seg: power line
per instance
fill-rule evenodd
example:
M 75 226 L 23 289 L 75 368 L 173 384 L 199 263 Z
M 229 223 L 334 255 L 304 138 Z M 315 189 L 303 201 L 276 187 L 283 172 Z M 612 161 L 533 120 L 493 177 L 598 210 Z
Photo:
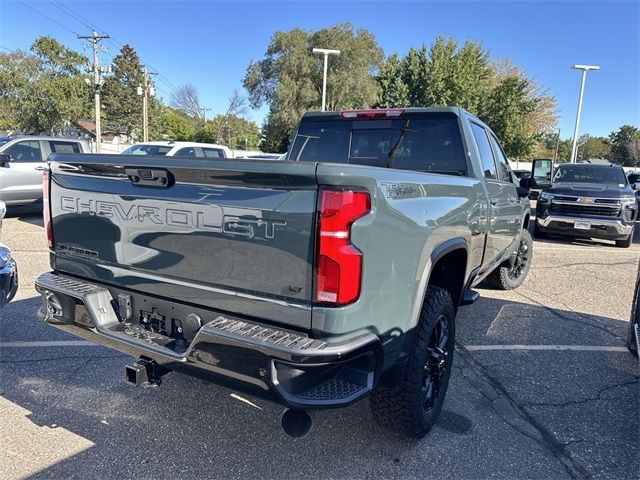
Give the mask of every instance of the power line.
M 68 7 L 64 5 L 57 0 L 49 0 L 49 2 L 57 8 L 89 28 L 103 33 L 106 31 L 93 23 L 87 20 L 79 14 L 75 12 Z M 165 84 L 169 88 L 173 90 L 177 88 L 169 79 L 152 66 L 140 58 L 141 62 L 147 65 L 151 69 L 157 72 L 157 78 Z M 119 39 L 112 35 L 106 40 L 119 50 L 126 44 L 120 41 Z M 79 36 L 76 32 L 72 32 L 78 36 Z
M 0 36 L 2 36 L 15 43 L 25 48 L 29 49 L 30 47 L 23 43 L 9 36 L 4 33 L 0 32 Z
M 0 45 L 0 49 L 1 48 L 9 52 L 13 52 L 14 50 L 15 49 L 11 49 L 4 46 Z
M 77 20 L 81 23 L 86 27 L 92 30 L 101 30 L 95 25 L 85 19 L 61 3 L 60 3 L 55 0 L 48 0 L 52 5 Z
M 37 13 L 47 19 L 51 21 L 65 29 L 69 31 L 75 35 L 79 35 L 77 32 L 63 24 L 59 22 L 47 15 L 38 10 L 21 0 L 16 0 L 24 6 Z

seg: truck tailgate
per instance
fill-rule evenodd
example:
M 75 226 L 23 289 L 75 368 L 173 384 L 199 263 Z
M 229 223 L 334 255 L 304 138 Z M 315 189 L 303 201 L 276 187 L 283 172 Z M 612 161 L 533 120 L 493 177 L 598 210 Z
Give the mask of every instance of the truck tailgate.
M 50 197 L 54 246 L 52 262 L 55 269 L 88 279 L 130 288 L 147 294 L 173 298 L 179 301 L 307 328 L 310 328 L 317 187 L 315 164 L 236 160 L 224 161 L 193 160 L 184 158 L 95 155 L 53 155 L 51 159 L 51 186 Z

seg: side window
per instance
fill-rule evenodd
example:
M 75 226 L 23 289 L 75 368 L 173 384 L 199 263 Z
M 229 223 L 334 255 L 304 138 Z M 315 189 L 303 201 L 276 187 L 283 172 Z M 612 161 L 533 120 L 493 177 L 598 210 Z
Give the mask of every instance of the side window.
M 22 141 L 12 145 L 1 153 L 10 154 L 14 161 L 19 162 L 37 162 L 43 160 L 39 140 L 31 140 L 29 141 Z
M 75 142 L 53 141 L 49 141 L 50 148 L 52 153 L 81 153 L 79 143 Z
M 196 151 L 194 147 L 185 147 L 180 149 L 173 155 L 175 156 L 190 157 L 196 157 Z
M 221 149 L 213 148 L 202 148 L 203 153 L 204 157 L 211 158 L 225 158 L 224 155 L 223 151 Z
M 470 122 L 471 127 L 480 156 L 483 171 L 486 178 L 491 179 L 498 179 L 495 164 L 492 152 L 487 134 L 484 128 L 474 122 Z
M 504 181 L 512 182 L 512 178 L 511 171 L 508 161 L 503 152 L 496 138 L 492 134 L 490 136 L 491 143 L 498 168 L 499 178 Z

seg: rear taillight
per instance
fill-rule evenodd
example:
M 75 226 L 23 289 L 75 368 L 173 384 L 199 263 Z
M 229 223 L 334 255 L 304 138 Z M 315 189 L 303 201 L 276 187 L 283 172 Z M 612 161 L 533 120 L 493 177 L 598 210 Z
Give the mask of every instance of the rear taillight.
M 388 118 L 396 118 L 401 117 L 404 113 L 404 109 L 400 108 L 391 108 L 389 109 L 377 109 L 355 110 L 350 110 L 342 111 L 341 114 L 342 117 L 348 119 L 365 119 Z
M 47 242 L 49 249 L 54 249 L 52 227 L 51 222 L 50 197 L 50 171 L 46 169 L 43 173 L 43 177 L 42 181 L 43 187 L 43 214 L 44 226 L 46 234 Z
M 321 190 L 318 232 L 318 252 L 316 268 L 316 282 L 315 301 L 326 304 L 339 305 L 345 305 L 356 300 L 360 294 L 362 261 L 362 255 L 350 242 L 352 223 L 357 219 L 367 214 L 370 210 L 370 197 L 368 193 L 348 190 Z

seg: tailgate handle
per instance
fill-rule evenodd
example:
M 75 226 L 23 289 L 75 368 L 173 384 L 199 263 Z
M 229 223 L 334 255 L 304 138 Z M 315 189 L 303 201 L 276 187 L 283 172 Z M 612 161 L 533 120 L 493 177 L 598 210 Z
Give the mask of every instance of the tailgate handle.
M 126 173 L 131 182 L 135 185 L 152 187 L 167 188 L 174 184 L 174 180 L 173 175 L 165 169 L 143 168 L 127 168 Z

